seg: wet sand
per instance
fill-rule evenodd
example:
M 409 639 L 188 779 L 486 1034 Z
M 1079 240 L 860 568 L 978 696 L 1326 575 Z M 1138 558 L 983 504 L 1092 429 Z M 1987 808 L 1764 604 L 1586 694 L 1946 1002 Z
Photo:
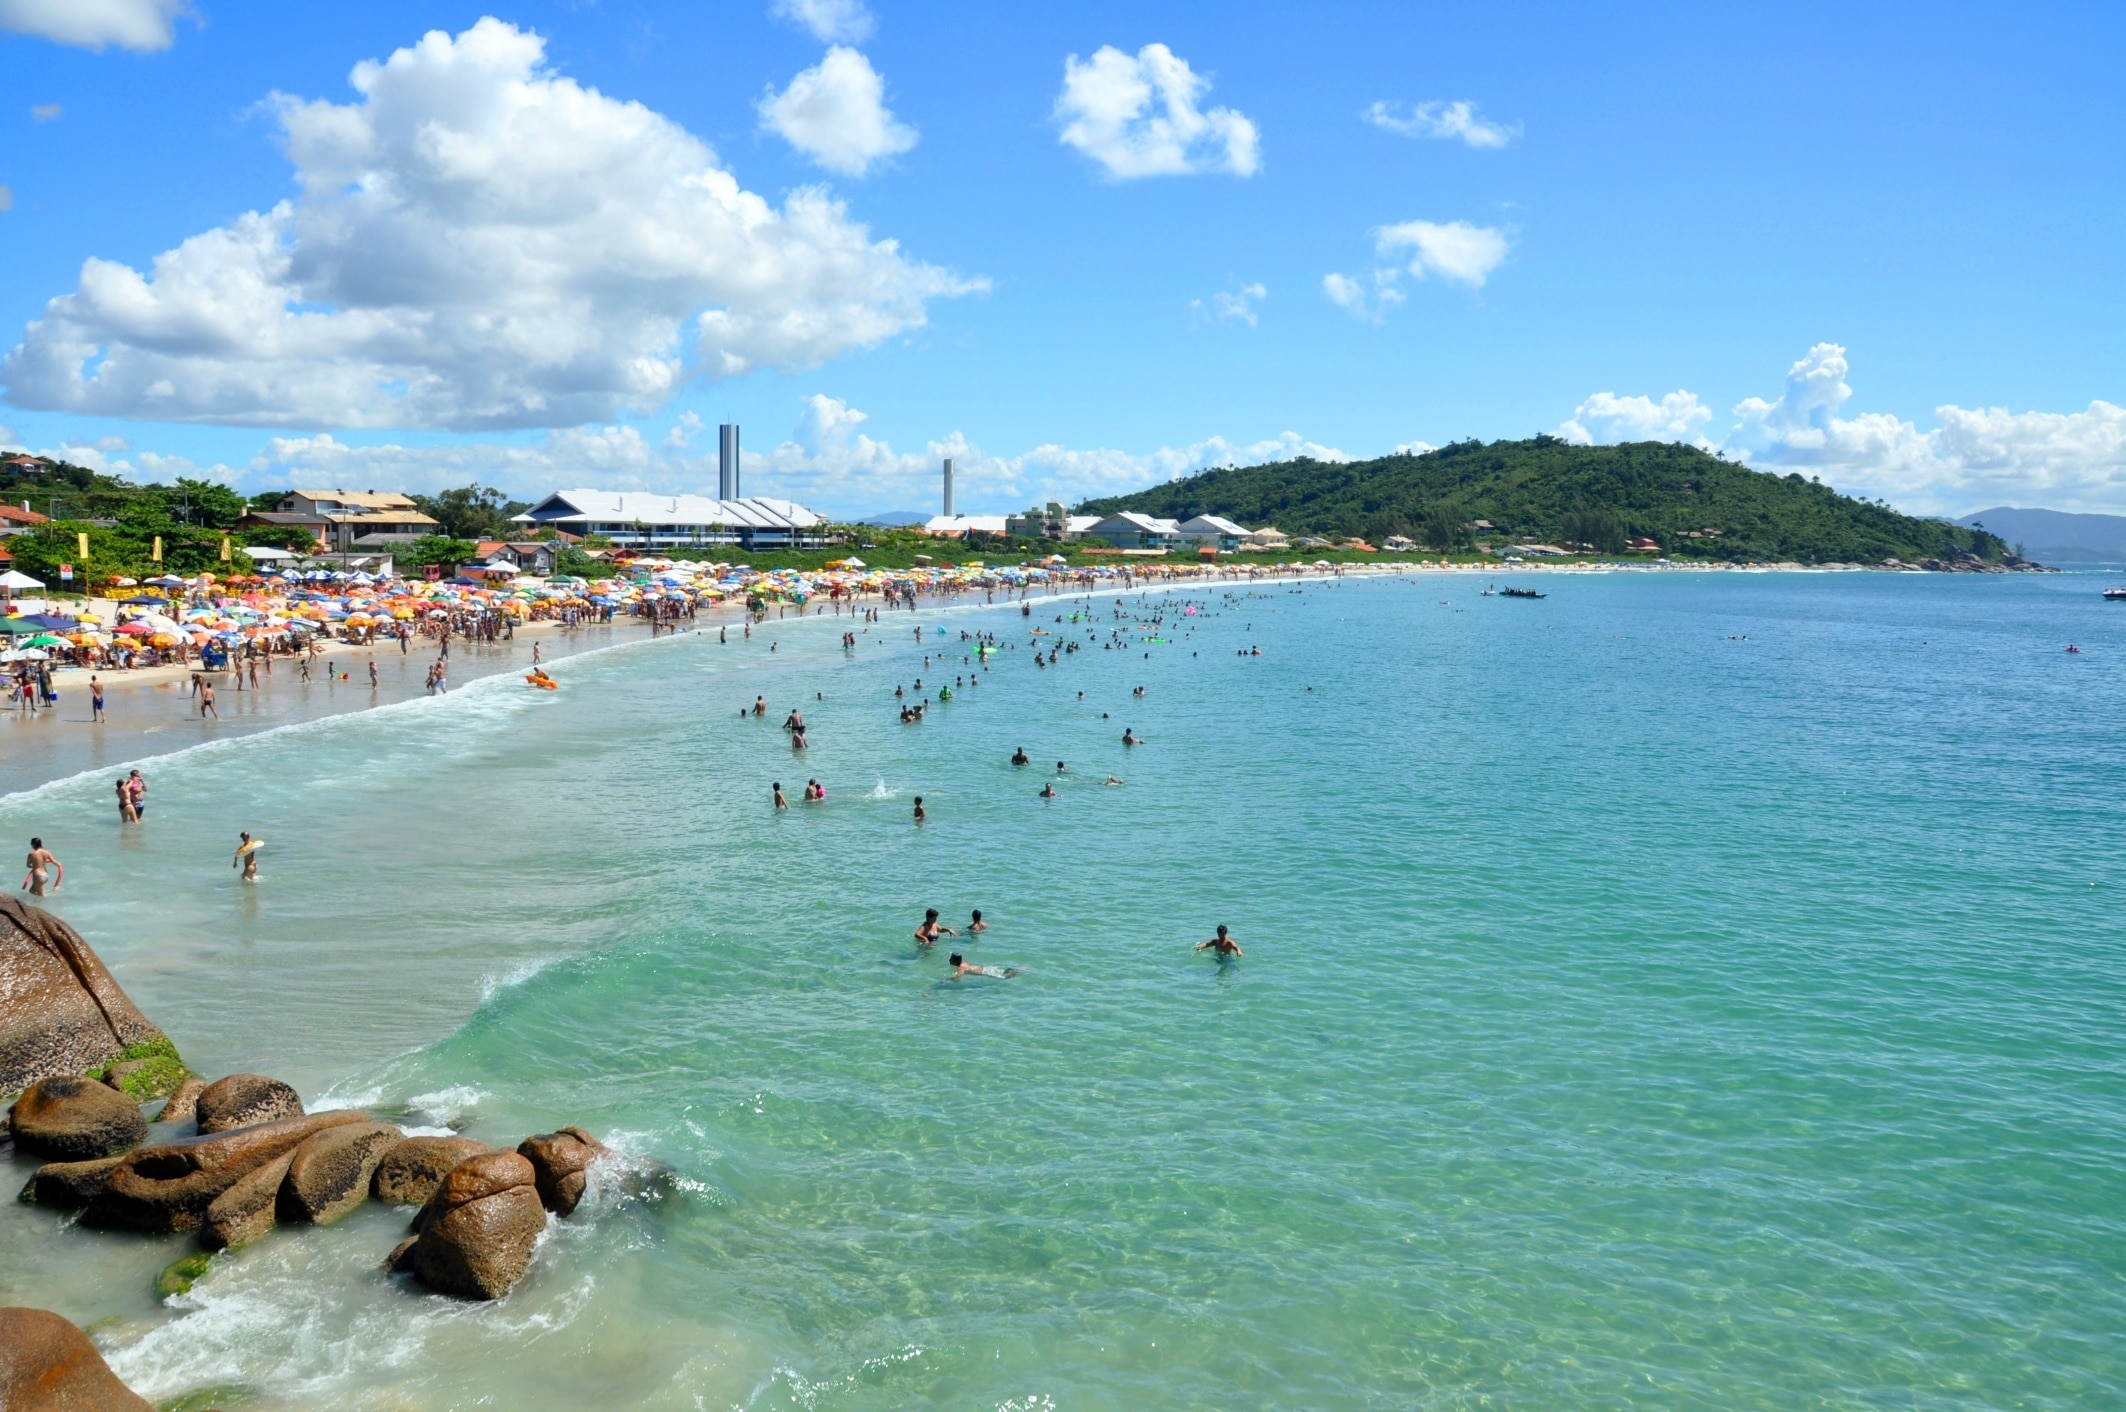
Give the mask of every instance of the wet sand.
M 67 671 L 54 678 L 60 702 L 54 710 L 0 712 L 0 796 L 85 772 L 125 766 L 206 741 L 250 735 L 292 723 L 379 706 L 425 694 L 426 673 L 439 652 L 434 640 L 416 639 L 403 655 L 395 642 L 360 648 L 338 643 L 314 660 L 311 681 L 303 682 L 295 658 L 274 658 L 270 677 L 261 662 L 259 688 L 237 691 L 232 673 L 214 673 L 216 717 L 201 718 L 189 686 L 191 668 L 148 669 L 135 673 L 99 673 L 105 686 L 106 722 L 92 722 L 87 671 Z M 448 677 L 452 689 L 497 672 L 530 670 L 533 642 L 541 643 L 543 662 L 556 663 L 576 653 L 648 635 L 640 619 L 627 619 L 565 631 L 547 622 L 520 628 L 514 640 L 489 644 L 452 641 Z M 369 686 L 367 665 L 375 659 L 379 685 Z M 327 662 L 349 679 L 327 681 Z

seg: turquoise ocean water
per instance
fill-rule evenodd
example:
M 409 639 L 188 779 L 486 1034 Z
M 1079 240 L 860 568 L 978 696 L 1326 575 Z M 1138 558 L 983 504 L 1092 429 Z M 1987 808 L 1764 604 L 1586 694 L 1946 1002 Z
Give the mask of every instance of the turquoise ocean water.
M 558 694 L 497 676 L 448 697 L 303 724 L 154 761 L 148 825 L 121 837 L 101 774 L 0 800 L 0 833 L 45 835 L 70 866 L 59 906 L 201 1070 L 277 1073 L 306 1094 L 500 1142 L 574 1121 L 678 1174 L 661 1204 L 606 1191 L 547 1239 L 524 1286 L 493 1307 L 435 1299 L 374 1272 L 404 1220 L 381 1208 L 224 1257 L 191 1295 L 159 1307 L 148 1283 L 185 1245 L 96 1234 L 12 1204 L 0 1211 L 0 1296 L 93 1323 L 119 1372 L 156 1399 L 219 1386 L 252 1408 L 2116 1407 L 2126 1402 L 2126 973 L 2120 898 L 2126 615 L 2089 576 L 1547 575 L 1542 602 L 1482 598 L 1468 577 L 1138 596 L 1091 607 L 1098 640 L 1046 671 L 1019 645 L 920 725 L 899 725 L 893 688 L 973 671 L 922 655 L 977 629 L 1018 644 L 1079 601 L 890 616 L 846 654 L 831 615 L 718 646 L 712 634 L 632 643 L 563 664 Z M 954 984 L 909 938 L 925 906 L 995 924 L 964 951 L 1019 977 Z M 262 885 L 240 888 L 227 860 L 239 827 L 270 840 Z M 1223 967 L 1189 949 L 1223 921 L 1248 953 Z M 794 756 L 777 724 L 797 704 L 814 743 Z

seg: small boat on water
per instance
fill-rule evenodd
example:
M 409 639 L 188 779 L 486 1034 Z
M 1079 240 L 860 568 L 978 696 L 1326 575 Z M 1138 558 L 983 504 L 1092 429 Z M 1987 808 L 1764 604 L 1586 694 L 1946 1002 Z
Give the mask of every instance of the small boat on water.
M 2126 587 L 2113 587 L 2102 590 L 2102 596 L 2105 600 L 2118 601 L 2126 601 Z
M 1537 599 L 1544 598 L 1546 594 L 1532 590 L 1508 587 L 1500 590 L 1500 595 L 1513 598 Z

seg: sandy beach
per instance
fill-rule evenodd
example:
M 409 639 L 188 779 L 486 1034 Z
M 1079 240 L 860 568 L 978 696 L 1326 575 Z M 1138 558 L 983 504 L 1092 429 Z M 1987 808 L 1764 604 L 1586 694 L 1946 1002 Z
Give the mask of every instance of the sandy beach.
M 270 675 L 262 662 L 258 688 L 237 690 L 233 672 L 211 673 L 218 715 L 202 718 L 189 684 L 194 667 L 173 666 L 99 674 L 105 689 L 106 720 L 99 725 L 91 717 L 88 670 L 72 669 L 53 674 L 60 704 L 52 710 L 0 712 L 0 796 L 90 771 L 124 767 L 203 742 L 255 734 L 284 725 L 376 707 L 424 694 L 426 673 L 438 654 L 434 640 L 418 639 L 403 654 L 394 641 L 366 648 L 333 643 L 314 661 L 311 681 L 303 681 L 295 658 L 274 658 Z M 628 618 L 566 630 L 547 620 L 518 626 L 514 640 L 488 644 L 455 639 L 450 648 L 449 681 L 453 688 L 499 672 L 528 670 L 535 641 L 545 663 L 557 663 L 575 654 L 648 635 L 643 619 Z M 369 686 L 368 663 L 377 663 L 378 685 Z M 326 664 L 347 679 L 327 679 Z

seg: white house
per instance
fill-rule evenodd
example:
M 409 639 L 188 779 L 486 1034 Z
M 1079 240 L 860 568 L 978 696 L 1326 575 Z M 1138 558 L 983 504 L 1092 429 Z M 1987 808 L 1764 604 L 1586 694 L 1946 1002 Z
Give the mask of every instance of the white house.
M 1228 519 L 1203 513 L 1181 523 L 1178 532 L 1182 539 L 1197 547 L 1213 547 L 1229 552 L 1238 548 L 1251 532 Z
M 617 546 L 643 549 L 736 546 L 750 550 L 824 545 L 825 518 L 791 501 L 759 497 L 724 500 L 695 496 L 575 489 L 554 492 L 512 521 L 533 528 L 555 528 L 578 536 L 601 535 Z
M 1138 512 L 1122 512 L 1100 520 L 1086 529 L 1085 537 L 1101 540 L 1117 548 L 1132 549 L 1166 549 L 1178 546 L 1181 541 L 1181 527 L 1177 521 L 1149 516 Z
M 999 535 L 1006 534 L 1008 517 L 1001 515 L 941 515 L 930 518 L 923 526 L 925 532 L 934 536 L 964 536 L 970 532 Z

